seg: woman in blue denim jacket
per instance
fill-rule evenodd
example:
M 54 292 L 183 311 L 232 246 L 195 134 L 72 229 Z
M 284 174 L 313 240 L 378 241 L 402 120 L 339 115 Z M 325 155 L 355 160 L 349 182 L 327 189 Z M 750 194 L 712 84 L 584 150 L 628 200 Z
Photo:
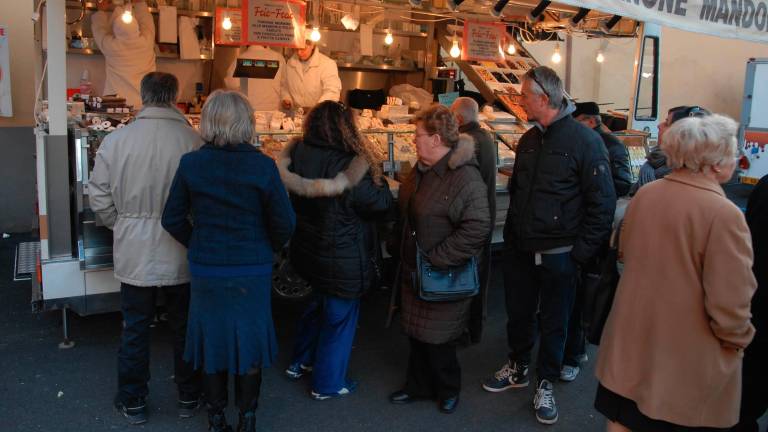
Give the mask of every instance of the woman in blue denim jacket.
M 255 414 L 261 381 L 261 368 L 270 366 L 277 354 L 277 344 L 271 311 L 271 278 L 273 254 L 286 244 L 294 230 L 295 215 L 274 162 L 251 144 L 254 133 L 253 109 L 244 95 L 231 91 L 215 91 L 208 99 L 202 110 L 201 133 L 206 143 L 202 148 L 182 157 L 162 216 L 162 225 L 172 236 L 187 247 L 191 276 L 191 293 L 185 359 L 204 371 L 203 387 L 208 407 L 209 431 L 230 431 L 224 416 L 227 399 L 227 373 L 235 375 L 237 404 L 240 411 L 239 431 L 255 431 Z

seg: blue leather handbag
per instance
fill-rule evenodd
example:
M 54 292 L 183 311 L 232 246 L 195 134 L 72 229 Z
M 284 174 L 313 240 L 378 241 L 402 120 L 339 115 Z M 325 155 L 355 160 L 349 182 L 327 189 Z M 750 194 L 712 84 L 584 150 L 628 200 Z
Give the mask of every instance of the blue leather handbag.
M 480 287 L 478 273 L 477 259 L 473 255 L 464 265 L 446 268 L 438 268 L 433 266 L 417 244 L 416 265 L 416 279 L 419 297 L 425 301 L 438 302 L 462 300 L 477 295 Z

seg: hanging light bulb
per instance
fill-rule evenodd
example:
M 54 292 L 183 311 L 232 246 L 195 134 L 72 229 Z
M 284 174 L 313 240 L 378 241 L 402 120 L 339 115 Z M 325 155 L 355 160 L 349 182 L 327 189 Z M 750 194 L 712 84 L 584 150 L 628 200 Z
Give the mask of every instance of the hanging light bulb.
M 598 51 L 596 57 L 596 61 L 599 63 L 603 63 L 605 59 L 604 55 L 602 51 Z
M 390 30 L 388 28 L 386 34 L 384 41 L 386 45 L 392 45 L 392 44 L 394 41 L 393 36 Z
M 230 30 L 232 27 L 232 22 L 230 17 L 229 16 L 225 16 L 222 22 L 222 28 L 225 30 Z
M 131 3 L 126 3 L 124 11 L 121 17 L 122 22 L 126 24 L 130 24 L 133 20 L 132 9 Z
M 555 50 L 554 51 L 551 57 L 551 61 L 556 64 L 560 63 L 562 59 L 560 52 L 559 44 L 556 44 Z
M 516 51 L 516 49 L 513 43 L 509 43 L 507 47 L 507 54 L 512 55 L 514 55 Z
M 461 53 L 461 49 L 460 49 L 458 40 L 454 37 L 452 44 L 452 47 L 449 52 L 450 56 L 454 58 L 458 58 L 459 57 Z
M 310 35 L 310 40 L 314 42 L 318 42 L 321 38 L 321 35 L 318 27 L 313 27 L 312 31 Z

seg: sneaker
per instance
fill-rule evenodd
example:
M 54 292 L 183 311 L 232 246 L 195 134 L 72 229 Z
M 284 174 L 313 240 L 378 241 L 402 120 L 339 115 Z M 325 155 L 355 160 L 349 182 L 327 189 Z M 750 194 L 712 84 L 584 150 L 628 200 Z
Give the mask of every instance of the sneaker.
M 200 406 L 200 400 L 199 396 L 195 396 L 182 394 L 179 398 L 177 403 L 178 415 L 181 418 L 190 418 L 195 416 L 197 410 Z
M 540 423 L 550 425 L 556 423 L 558 419 L 558 413 L 553 392 L 553 384 L 548 380 L 542 379 L 537 388 L 533 403 L 537 419 Z
M 580 367 L 578 366 L 563 365 L 560 374 L 560 381 L 570 382 L 574 381 L 577 377 L 580 371 Z
M 319 393 L 311 390 L 311 397 L 315 400 L 320 401 L 344 396 L 350 394 L 355 391 L 357 385 L 357 381 L 348 381 L 345 387 L 338 391 L 334 393 Z
M 482 385 L 483 389 L 490 392 L 501 392 L 513 388 L 519 388 L 528 386 L 529 382 L 528 376 L 528 365 L 521 362 L 514 362 L 510 360 L 499 370 L 495 372 L 494 376 L 485 380 Z
M 311 373 L 313 368 L 311 366 L 307 366 L 303 364 L 297 363 L 293 363 L 285 370 L 285 374 L 289 379 L 296 380 L 300 379 L 303 376 L 308 373 Z
M 130 424 L 135 425 L 146 423 L 148 419 L 145 399 L 142 397 L 128 399 L 127 401 L 115 401 L 115 408 L 127 419 Z

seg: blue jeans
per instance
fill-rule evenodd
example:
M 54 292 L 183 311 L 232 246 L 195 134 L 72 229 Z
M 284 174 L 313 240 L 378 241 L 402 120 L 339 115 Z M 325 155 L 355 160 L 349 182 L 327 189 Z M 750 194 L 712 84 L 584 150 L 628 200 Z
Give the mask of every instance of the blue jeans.
M 149 392 L 148 385 L 150 374 L 149 364 L 150 358 L 150 326 L 154 320 L 157 294 L 160 289 L 164 291 L 169 324 L 172 334 L 175 381 L 178 387 L 179 396 L 187 400 L 198 397 L 200 392 L 200 376 L 189 363 L 183 361 L 190 294 L 189 284 L 160 287 L 140 287 L 121 283 L 121 306 L 124 323 L 120 348 L 118 354 L 118 391 L 115 402 L 127 402 L 131 399 L 147 396 Z
M 312 389 L 316 392 L 324 394 L 336 393 L 347 385 L 346 376 L 359 313 L 359 299 L 345 299 L 329 295 L 314 295 L 306 308 L 299 322 L 299 328 L 297 337 L 294 347 L 292 363 L 299 363 L 313 366 L 312 381 Z
M 537 336 L 537 323 L 540 330 L 540 342 L 536 371 L 539 380 L 544 379 L 555 382 L 559 379 L 567 334 L 569 319 L 573 307 L 579 269 L 569 252 L 557 254 L 541 254 L 541 264 L 536 265 L 534 253 L 517 250 L 513 247 L 505 251 L 504 279 L 508 320 L 507 325 L 507 332 L 510 360 L 529 364 Z

